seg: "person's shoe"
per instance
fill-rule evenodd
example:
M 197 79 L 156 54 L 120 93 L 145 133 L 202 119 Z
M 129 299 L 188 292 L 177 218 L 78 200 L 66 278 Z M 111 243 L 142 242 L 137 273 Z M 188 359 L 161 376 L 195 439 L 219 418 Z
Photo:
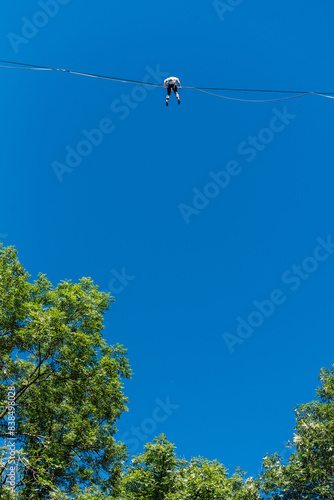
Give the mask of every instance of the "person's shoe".
M 168 108 L 168 101 L 166 99 L 166 105 Z
M 180 104 L 180 99 L 178 99 L 178 104 Z

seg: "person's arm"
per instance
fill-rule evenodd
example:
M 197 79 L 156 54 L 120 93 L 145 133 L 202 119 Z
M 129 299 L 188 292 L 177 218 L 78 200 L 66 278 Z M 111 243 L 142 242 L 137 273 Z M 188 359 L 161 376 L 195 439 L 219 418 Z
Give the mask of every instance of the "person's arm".
M 179 78 L 178 81 L 180 90 L 181 88 L 181 84 Z
M 167 79 L 166 80 L 165 78 L 163 87 L 165 88 L 165 86 Z

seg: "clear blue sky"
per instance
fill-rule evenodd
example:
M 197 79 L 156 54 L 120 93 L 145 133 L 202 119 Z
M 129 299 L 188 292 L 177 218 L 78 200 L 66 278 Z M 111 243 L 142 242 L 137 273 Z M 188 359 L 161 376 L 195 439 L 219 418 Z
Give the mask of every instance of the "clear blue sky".
M 1 69 L 1 212 L 0 234 L 5 244 L 18 247 L 20 260 L 33 277 L 43 271 L 55 284 L 61 280 L 91 276 L 102 289 L 114 292 L 116 299 L 106 317 L 105 336 L 109 342 L 127 346 L 134 377 L 125 386 L 130 411 L 119 421 L 119 434 L 137 454 L 156 435 L 164 432 L 186 458 L 199 455 L 222 461 L 230 470 L 237 465 L 255 476 L 266 452 L 282 451 L 284 442 L 293 436 L 293 407 L 314 398 L 320 366 L 329 366 L 334 356 L 333 275 L 334 271 L 333 174 L 334 157 L 333 136 L 334 100 L 313 95 L 285 101 L 256 104 L 226 100 L 185 89 L 180 91 L 180 107 L 173 95 L 166 109 L 164 89 L 150 89 L 60 73 Z M 57 4 L 27 0 L 23 5 L 12 2 L 1 7 L 1 59 L 110 75 L 155 83 L 170 74 L 178 76 L 184 86 L 304 90 L 334 92 L 332 54 L 334 4 L 309 1 L 231 1 L 229 10 L 217 12 L 211 1 L 187 0 L 177 3 L 152 1 L 128 2 L 57 0 Z M 287 97 L 283 94 L 252 94 L 221 92 L 227 96 L 254 99 Z M 68 171 L 56 176 L 54 164 L 64 164 Z M 88 134 L 99 126 L 104 132 Z

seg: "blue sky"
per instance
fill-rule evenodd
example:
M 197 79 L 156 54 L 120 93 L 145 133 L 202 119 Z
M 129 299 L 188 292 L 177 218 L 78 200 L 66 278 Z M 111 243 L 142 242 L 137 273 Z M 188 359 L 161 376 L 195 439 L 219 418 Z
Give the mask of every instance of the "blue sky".
M 89 276 L 104 290 L 114 293 L 116 300 L 107 315 L 104 334 L 109 342 L 127 346 L 134 378 L 125 385 L 130 411 L 119 421 L 119 438 L 125 439 L 133 453 L 141 452 L 143 444 L 163 432 L 176 444 L 179 456 L 199 456 L 220 460 L 231 470 L 238 465 L 255 476 L 265 453 L 284 450 L 284 443 L 293 436 L 293 407 L 314 398 L 319 370 L 332 362 L 334 321 L 332 286 L 334 269 L 333 182 L 334 149 L 332 145 L 334 100 L 312 95 L 279 102 L 251 103 L 222 99 L 188 89 L 180 90 L 181 106 L 172 94 L 169 107 L 165 107 L 165 89 L 151 89 L 61 73 L 1 69 L 1 211 L 0 234 L 5 244 L 18 247 L 20 260 L 33 277 L 43 271 L 53 282 Z M 183 86 L 274 89 L 333 92 L 332 37 L 333 4 L 317 5 L 309 0 L 272 2 L 225 1 L 217 9 L 212 1 L 186 0 L 176 5 L 150 0 L 142 2 L 80 2 L 76 0 L 49 2 L 26 1 L 23 6 L 12 3 L 1 7 L 1 59 L 55 67 L 160 83 L 166 75 L 178 75 Z M 221 92 L 226 96 L 247 99 L 281 98 L 288 95 Z M 56 175 L 54 163 L 65 165 L 66 171 Z

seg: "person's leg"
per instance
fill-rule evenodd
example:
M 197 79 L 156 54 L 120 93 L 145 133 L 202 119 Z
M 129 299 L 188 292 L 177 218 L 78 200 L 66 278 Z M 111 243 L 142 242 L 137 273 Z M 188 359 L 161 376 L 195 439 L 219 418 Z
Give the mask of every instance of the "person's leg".
M 171 85 L 168 85 L 167 88 L 166 104 L 167 107 L 168 105 L 168 101 L 170 97 L 171 93 L 171 89 L 172 89 Z
M 175 83 L 174 87 L 174 91 L 175 95 L 178 100 L 178 104 L 180 104 L 180 98 L 178 92 L 177 86 Z

